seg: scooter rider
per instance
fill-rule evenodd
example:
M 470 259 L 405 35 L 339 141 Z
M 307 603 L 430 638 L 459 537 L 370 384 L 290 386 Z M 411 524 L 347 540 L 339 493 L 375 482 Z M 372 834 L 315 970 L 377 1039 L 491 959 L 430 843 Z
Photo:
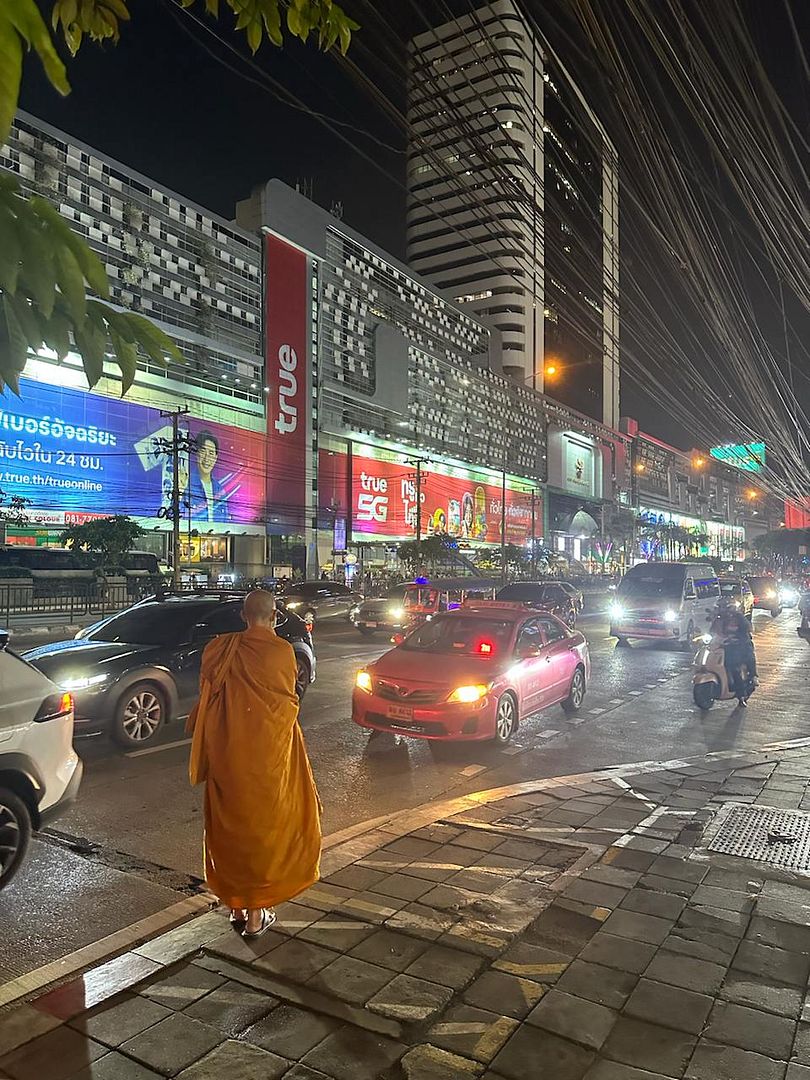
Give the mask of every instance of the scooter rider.
M 721 598 L 719 609 L 711 628 L 711 633 L 724 641 L 725 665 L 729 681 L 729 685 L 741 706 L 747 706 L 747 688 L 742 677 L 742 667 L 746 667 L 753 685 L 758 685 L 756 659 L 750 624 L 741 611 L 733 606 L 727 598 Z
M 803 631 L 810 630 L 810 588 L 806 587 L 800 596 L 799 605 L 799 612 L 801 616 L 801 622 L 800 629 Z

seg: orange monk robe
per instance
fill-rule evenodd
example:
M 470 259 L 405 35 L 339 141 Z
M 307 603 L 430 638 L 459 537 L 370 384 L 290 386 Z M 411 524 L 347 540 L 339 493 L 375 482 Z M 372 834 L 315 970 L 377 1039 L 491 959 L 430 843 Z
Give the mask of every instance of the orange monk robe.
M 200 699 L 187 724 L 193 734 L 189 772 L 192 785 L 205 781 L 205 875 L 208 887 L 230 908 L 267 908 L 293 897 L 318 880 L 321 844 L 320 805 L 297 716 L 299 703 L 295 691 L 296 662 L 293 647 L 269 629 L 256 626 L 239 633 L 221 635 L 207 645 L 202 658 Z

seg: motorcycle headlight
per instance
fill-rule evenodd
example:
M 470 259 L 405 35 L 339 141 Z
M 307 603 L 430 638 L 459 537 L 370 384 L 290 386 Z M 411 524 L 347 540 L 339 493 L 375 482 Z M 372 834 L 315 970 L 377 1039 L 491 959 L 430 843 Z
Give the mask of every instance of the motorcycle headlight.
M 293 600 L 285 602 L 285 606 L 290 610 L 294 610 L 302 606 L 302 601 L 298 600 Z
M 85 690 L 91 687 L 101 685 L 108 677 L 108 673 L 102 673 L 91 676 L 76 676 L 62 680 L 59 685 L 62 690 L 68 692 L 73 692 Z
M 357 672 L 355 682 L 356 687 L 367 693 L 371 693 L 373 688 L 372 677 L 368 671 L 362 670 Z
M 617 620 L 621 620 L 625 615 L 625 610 L 622 604 L 614 602 L 609 605 L 609 613 L 612 619 Z
M 670 623 L 675 622 L 678 618 L 677 612 L 671 609 L 667 609 L 664 613 L 663 618 L 665 622 Z
M 398 620 L 403 618 L 405 613 L 403 606 L 395 606 L 390 609 L 390 614 L 392 618 Z
M 708 634 L 701 635 L 701 641 L 706 645 L 711 644 L 712 639 L 712 635 Z
M 765 591 L 764 596 L 767 599 L 773 599 L 776 594 L 773 589 L 769 589 Z

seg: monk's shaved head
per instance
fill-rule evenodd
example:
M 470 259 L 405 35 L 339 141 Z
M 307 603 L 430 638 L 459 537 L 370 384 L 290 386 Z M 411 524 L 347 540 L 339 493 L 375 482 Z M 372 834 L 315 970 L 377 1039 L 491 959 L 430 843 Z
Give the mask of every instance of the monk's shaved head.
M 275 622 L 276 605 L 273 593 L 262 589 L 257 589 L 248 593 L 243 604 L 243 616 L 249 626 L 257 625 L 273 626 Z

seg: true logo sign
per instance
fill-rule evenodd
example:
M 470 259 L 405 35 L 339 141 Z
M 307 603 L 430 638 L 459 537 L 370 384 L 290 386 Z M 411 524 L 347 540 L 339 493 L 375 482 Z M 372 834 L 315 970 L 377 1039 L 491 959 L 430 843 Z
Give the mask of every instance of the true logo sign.
M 282 344 L 278 351 L 278 363 L 277 417 L 274 423 L 274 427 L 279 434 L 286 434 L 295 432 L 297 427 L 298 415 L 297 407 L 294 402 L 298 389 L 297 378 L 295 373 L 297 366 L 297 355 L 295 349 L 287 344 Z

